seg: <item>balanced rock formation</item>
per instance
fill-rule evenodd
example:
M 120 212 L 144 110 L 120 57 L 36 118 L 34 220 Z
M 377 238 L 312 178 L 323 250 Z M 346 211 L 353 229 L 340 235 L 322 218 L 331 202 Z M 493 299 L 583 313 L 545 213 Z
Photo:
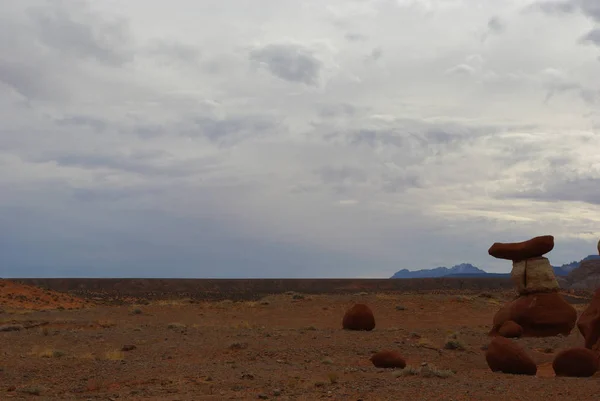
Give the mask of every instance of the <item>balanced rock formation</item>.
M 507 321 L 512 321 L 522 327 L 522 337 L 544 337 L 555 336 L 559 334 L 568 335 L 575 326 L 577 319 L 577 311 L 559 293 L 555 292 L 549 293 L 537 293 L 521 296 L 503 306 L 495 315 L 493 319 L 493 325 L 490 335 L 495 336 L 500 334 L 499 330 Z
M 556 376 L 573 377 L 589 377 L 594 375 L 598 371 L 599 365 L 598 355 L 593 351 L 587 348 L 576 347 L 576 348 L 567 349 L 558 353 L 555 358 L 552 365 Z
M 342 323 L 343 329 L 349 330 L 366 331 L 372 331 L 375 327 L 375 319 L 372 311 L 367 305 L 363 304 L 355 304 L 345 312 Z
M 515 261 L 519 261 L 532 258 L 540 257 L 552 250 L 554 246 L 554 237 L 550 235 L 546 235 L 542 236 L 538 236 L 526 241 L 515 243 L 495 243 L 489 248 L 488 253 L 495 258 Z
M 507 338 L 516 338 L 521 337 L 523 333 L 523 329 L 520 325 L 515 322 L 511 320 L 506 320 L 498 329 L 498 335 Z
M 577 311 L 558 292 L 560 288 L 549 260 L 541 255 L 553 249 L 554 243 L 554 237 L 549 235 L 532 238 L 527 241 L 516 243 L 494 243 L 487 253 L 497 258 L 513 260 L 513 267 L 511 273 L 511 277 L 519 297 L 503 306 L 496 314 L 493 319 L 493 325 L 490 335 L 494 336 L 498 335 L 505 336 L 508 330 L 509 337 L 517 336 L 517 332 L 511 332 L 510 325 L 504 328 L 501 334 L 500 329 L 510 321 L 521 327 L 521 335 L 528 337 L 541 337 L 554 336 L 559 334 L 568 335 L 575 326 L 577 319 Z
M 400 368 L 402 369 L 406 367 L 406 362 L 402 355 L 398 351 L 388 350 L 383 350 L 372 355 L 370 359 L 374 366 L 380 368 Z
M 524 349 L 514 342 L 508 339 L 501 337 L 496 337 L 491 340 L 485 355 L 487 364 L 493 372 L 500 372 L 508 374 L 535 375 L 537 372 L 537 366 L 533 360 Z
M 593 298 L 590 303 L 582 313 L 577 322 L 577 326 L 585 340 L 585 348 L 600 352 L 600 288 L 595 291 Z

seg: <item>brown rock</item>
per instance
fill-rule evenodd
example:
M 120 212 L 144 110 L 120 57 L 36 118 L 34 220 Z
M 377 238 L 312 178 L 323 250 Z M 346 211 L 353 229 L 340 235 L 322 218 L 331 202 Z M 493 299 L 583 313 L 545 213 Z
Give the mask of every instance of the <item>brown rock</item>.
M 511 320 L 507 320 L 499 327 L 498 332 L 499 335 L 506 338 L 516 338 L 520 337 L 523 333 L 523 329 L 520 325 L 515 322 Z
M 485 355 L 487 363 L 490 368 L 493 372 L 500 372 L 510 374 L 535 375 L 537 372 L 537 366 L 524 349 L 511 340 L 501 337 L 496 337 L 491 340 Z
M 370 359 L 374 366 L 380 368 L 399 368 L 403 369 L 406 365 L 406 361 L 399 352 L 391 350 L 383 350 L 372 355 Z
M 599 367 L 598 355 L 593 351 L 587 348 L 578 347 L 576 348 L 567 349 L 558 353 L 555 358 L 552 365 L 556 376 L 577 377 L 588 377 L 593 376 Z
M 577 322 L 577 326 L 585 340 L 585 347 L 589 349 L 599 350 L 600 346 L 600 288 L 595 291 L 595 292 L 591 302 L 581 314 Z
M 559 334 L 568 335 L 575 326 L 577 319 L 577 311 L 557 292 L 549 293 L 538 293 L 521 296 L 503 306 L 496 314 L 493 319 L 493 325 L 490 335 L 494 336 L 499 334 L 500 327 L 506 322 L 511 320 L 523 328 L 522 337 L 543 337 L 554 336 Z
M 349 330 L 357 330 L 370 331 L 375 328 L 375 321 L 373 313 L 371 309 L 367 305 L 363 304 L 356 304 L 347 310 L 343 318 L 342 324 L 344 329 Z
M 495 243 L 488 249 L 488 254 L 496 258 L 517 261 L 533 258 L 540 257 L 552 250 L 554 246 L 554 237 L 550 235 L 546 235 L 544 236 L 538 236 L 526 241 L 515 243 Z

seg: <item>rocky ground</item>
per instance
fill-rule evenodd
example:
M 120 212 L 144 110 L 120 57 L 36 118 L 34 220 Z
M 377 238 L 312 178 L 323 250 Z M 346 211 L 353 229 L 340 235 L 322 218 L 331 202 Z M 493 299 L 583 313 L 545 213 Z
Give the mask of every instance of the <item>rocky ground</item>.
M 351 295 L 303 295 L 292 293 L 270 296 L 258 301 L 192 302 L 188 300 L 142 301 L 129 305 L 111 306 L 78 299 L 68 295 L 0 281 L 0 354 L 0 399 L 5 400 L 225 400 L 271 399 L 276 400 L 529 400 L 596 399 L 600 389 L 600 375 L 585 379 L 555 378 L 550 364 L 560 349 L 584 344 L 582 336 L 575 330 L 568 337 L 530 338 L 514 340 L 526 348 L 538 366 L 538 376 L 527 377 L 492 373 L 487 366 L 484 355 L 493 314 L 504 303 L 514 297 L 514 292 L 413 294 L 409 293 L 358 293 Z M 366 303 L 374 310 L 377 326 L 373 332 L 353 332 L 340 329 L 344 311 L 355 302 Z M 405 369 L 379 369 L 372 366 L 369 356 L 382 349 L 399 350 L 410 366 Z M 579 313 L 586 307 L 585 299 L 569 296 Z

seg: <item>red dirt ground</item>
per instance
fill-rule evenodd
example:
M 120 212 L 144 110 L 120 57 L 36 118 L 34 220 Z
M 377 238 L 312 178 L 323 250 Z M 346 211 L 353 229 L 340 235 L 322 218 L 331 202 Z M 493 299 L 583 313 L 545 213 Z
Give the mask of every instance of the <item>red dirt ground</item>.
M 487 366 L 482 348 L 489 343 L 488 333 L 494 312 L 515 295 L 511 292 L 427 294 L 398 292 L 340 295 L 288 293 L 268 296 L 258 301 L 156 301 L 120 306 L 92 305 L 64 294 L 62 298 L 53 292 L 45 302 L 35 289 L 14 293 L 10 285 L 4 284 L 0 301 L 0 351 L 3 357 L 0 366 L 0 399 L 5 400 L 233 400 L 403 400 L 417 401 L 502 400 L 593 400 L 600 394 L 600 376 L 578 379 L 554 377 L 551 364 L 555 354 L 563 348 L 583 345 L 583 337 L 575 330 L 568 337 L 528 338 L 515 340 L 529 351 L 538 366 L 538 375 L 529 377 L 492 373 Z M 355 302 L 366 303 L 374 310 L 377 327 L 371 332 L 351 332 L 340 329 L 344 311 Z M 411 367 L 419 368 L 425 362 L 432 374 L 403 375 L 400 370 L 374 368 L 368 359 L 373 353 L 383 349 L 399 350 Z M 54 305 L 89 308 L 57 310 L 49 307 L 55 296 L 67 303 Z M 12 294 L 23 295 L 29 300 L 19 305 L 14 303 L 15 297 L 6 298 L 9 288 Z M 464 349 L 446 349 L 445 345 L 451 336 Z M 586 305 L 573 297 L 573 304 L 580 313 Z M 123 347 L 130 345 L 136 348 L 125 351 Z M 38 303 L 28 301 L 40 296 Z
M 0 307 L 7 309 L 45 310 L 62 308 L 65 309 L 77 309 L 92 305 L 90 300 L 78 298 L 64 293 L 49 290 L 45 290 L 41 288 L 22 284 L 7 280 L 0 280 Z

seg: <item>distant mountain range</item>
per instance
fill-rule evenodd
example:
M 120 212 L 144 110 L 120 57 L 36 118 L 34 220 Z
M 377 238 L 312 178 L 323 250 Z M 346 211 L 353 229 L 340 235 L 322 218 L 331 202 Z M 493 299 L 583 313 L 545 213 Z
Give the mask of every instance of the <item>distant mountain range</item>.
M 431 269 L 426 269 L 411 271 L 407 269 L 403 269 L 395 273 L 391 278 L 405 279 L 414 278 L 428 278 L 451 277 L 510 277 L 510 273 L 490 273 L 468 263 L 461 263 L 450 268 L 444 267 L 438 267 Z M 559 266 L 552 266 L 556 276 L 567 276 L 573 270 L 579 266 L 581 262 L 593 259 L 595 260 L 600 259 L 600 255 L 589 255 L 580 261 L 575 261 Z

